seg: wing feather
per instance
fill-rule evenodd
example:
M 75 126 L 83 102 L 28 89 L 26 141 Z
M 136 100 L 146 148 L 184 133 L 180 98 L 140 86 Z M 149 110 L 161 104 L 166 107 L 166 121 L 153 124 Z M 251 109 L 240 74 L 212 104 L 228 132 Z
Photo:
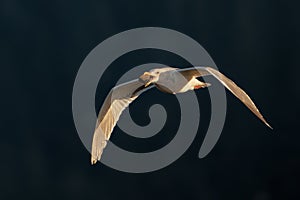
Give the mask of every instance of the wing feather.
M 210 75 L 212 74 L 208 71 L 207 71 L 206 67 L 193 67 L 191 68 L 178 69 L 177 72 L 181 73 L 184 76 L 189 80 L 193 77 L 200 77 Z
M 210 67 L 193 67 L 195 68 L 191 68 L 181 69 L 177 71 L 181 73 L 181 74 L 188 77 L 192 76 L 193 77 L 199 77 L 208 75 L 212 75 L 213 76 L 218 80 L 234 95 L 240 100 L 241 100 L 243 104 L 247 107 L 263 122 L 269 127 L 272 129 L 272 128 L 267 122 L 259 111 L 258 109 L 254 103 L 244 90 L 242 89 L 231 80 L 225 76 L 225 75 L 218 71 Z
M 92 144 L 91 159 L 91 163 L 94 164 L 101 159 L 101 157 L 103 150 L 106 146 L 112 132 L 123 110 L 132 102 L 144 91 L 153 86 L 144 87 L 144 84 L 137 79 L 120 85 L 115 87 L 110 91 L 103 104 L 99 113 L 94 134 Z

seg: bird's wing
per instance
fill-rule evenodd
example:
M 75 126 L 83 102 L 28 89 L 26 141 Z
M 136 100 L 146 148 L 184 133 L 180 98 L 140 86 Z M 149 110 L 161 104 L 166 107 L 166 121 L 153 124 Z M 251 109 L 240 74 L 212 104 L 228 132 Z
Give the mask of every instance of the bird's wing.
M 123 110 L 128 107 L 130 103 L 134 101 L 138 96 L 140 94 L 153 85 L 146 87 L 145 88 L 144 84 L 137 79 L 120 85 L 115 87 L 110 91 L 103 104 L 100 110 L 97 121 L 92 143 L 91 159 L 91 163 L 94 164 L 100 159 L 103 151 L 109 139 L 114 127 L 116 124 Z
M 206 69 L 208 67 L 193 67 L 191 68 L 177 69 L 176 71 L 183 75 L 183 76 L 187 78 L 187 80 L 189 80 L 194 77 L 200 77 L 210 75 L 212 74 Z
M 208 75 L 212 75 L 213 76 L 218 80 L 233 94 L 247 106 L 255 115 L 269 127 L 272 128 L 267 122 L 259 111 L 255 104 L 254 103 L 251 99 L 246 93 L 246 92 L 234 83 L 234 82 L 218 71 L 210 67 L 195 67 L 193 68 L 189 68 L 177 70 L 179 72 L 184 76 L 189 77 L 191 76 L 195 77 L 199 77 Z

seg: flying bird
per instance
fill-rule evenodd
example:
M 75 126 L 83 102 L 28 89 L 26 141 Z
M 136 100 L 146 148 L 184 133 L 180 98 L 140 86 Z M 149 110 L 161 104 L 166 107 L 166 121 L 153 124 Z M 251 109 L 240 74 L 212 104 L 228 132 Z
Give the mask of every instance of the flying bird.
M 148 72 L 146 72 L 136 79 L 116 86 L 112 88 L 105 100 L 100 110 L 97 121 L 93 137 L 91 157 L 91 164 L 94 164 L 101 159 L 101 157 L 104 148 L 105 148 L 113 130 L 123 110 L 142 93 L 151 87 L 155 87 L 160 91 L 172 94 L 181 93 L 191 90 L 199 89 L 209 87 L 210 83 L 201 82 L 196 78 L 204 76 L 211 75 L 221 82 L 221 83 L 247 107 L 265 124 L 269 127 L 272 128 L 267 122 L 249 96 L 238 86 L 234 82 L 218 71 L 210 67 L 196 67 L 181 69 L 169 67 L 153 69 Z

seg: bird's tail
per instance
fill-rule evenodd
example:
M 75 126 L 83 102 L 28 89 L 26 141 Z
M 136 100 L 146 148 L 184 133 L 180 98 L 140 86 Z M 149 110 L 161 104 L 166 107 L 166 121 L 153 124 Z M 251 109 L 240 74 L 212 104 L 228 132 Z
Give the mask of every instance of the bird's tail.
M 212 85 L 209 83 L 205 83 L 205 87 L 208 87 Z
M 194 87 L 194 89 L 198 89 L 205 88 L 211 86 L 211 84 L 209 83 L 202 82 L 197 80 L 197 83 Z

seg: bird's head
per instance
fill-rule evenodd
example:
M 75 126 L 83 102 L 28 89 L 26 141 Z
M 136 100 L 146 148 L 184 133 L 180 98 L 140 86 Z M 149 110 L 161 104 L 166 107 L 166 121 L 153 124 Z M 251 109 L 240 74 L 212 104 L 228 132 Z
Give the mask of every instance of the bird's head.
M 158 81 L 160 73 L 164 72 L 164 70 L 160 69 L 153 69 L 148 72 L 145 72 L 144 74 L 139 77 L 139 80 L 145 84 L 145 88 L 146 87 L 152 83 L 154 83 Z

